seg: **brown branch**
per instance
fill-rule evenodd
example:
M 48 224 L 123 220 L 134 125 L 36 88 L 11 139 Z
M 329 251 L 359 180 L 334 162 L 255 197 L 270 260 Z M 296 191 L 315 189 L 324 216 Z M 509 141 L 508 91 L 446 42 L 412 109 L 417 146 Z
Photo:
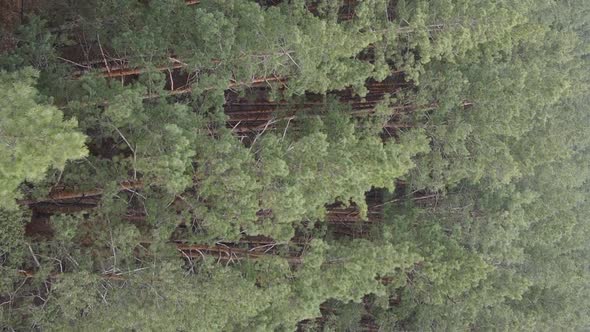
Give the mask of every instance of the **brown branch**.
M 55 201 L 70 200 L 78 199 L 83 198 L 101 196 L 105 190 L 101 188 L 97 188 L 91 190 L 83 191 L 79 191 L 63 190 L 55 191 L 50 193 L 48 199 L 34 200 L 22 200 L 18 201 L 18 204 L 23 205 L 31 205 L 41 203 L 50 203 Z M 142 181 L 131 181 L 124 181 L 120 183 L 120 191 L 141 189 L 143 185 Z

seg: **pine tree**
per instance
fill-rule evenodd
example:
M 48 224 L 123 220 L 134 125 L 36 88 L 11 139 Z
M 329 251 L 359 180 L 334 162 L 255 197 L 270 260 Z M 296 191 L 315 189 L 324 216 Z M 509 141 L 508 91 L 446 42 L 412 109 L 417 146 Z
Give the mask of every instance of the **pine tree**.
M 15 72 L 0 71 L 0 87 L 2 91 L 0 95 L 0 116 L 3 120 L 0 124 L 0 133 L 2 141 L 0 152 L 0 208 L 15 208 L 15 198 L 21 197 L 18 191 L 19 185 L 24 181 L 32 182 L 41 180 L 50 166 L 62 170 L 68 160 L 82 158 L 88 153 L 84 144 L 85 136 L 76 131 L 76 119 L 64 120 L 61 112 L 47 100 L 38 94 L 34 86 L 38 73 L 29 68 Z

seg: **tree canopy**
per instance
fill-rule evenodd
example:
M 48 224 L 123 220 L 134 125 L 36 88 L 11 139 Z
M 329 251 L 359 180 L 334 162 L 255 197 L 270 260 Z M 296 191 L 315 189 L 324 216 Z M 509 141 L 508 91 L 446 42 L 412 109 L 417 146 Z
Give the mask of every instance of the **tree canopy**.
M 589 164 L 589 3 L 585 1 L 348 0 L 292 1 L 268 0 L 93 0 L 75 4 L 51 0 L 24 9 L 20 19 L 0 9 L 0 16 L 20 23 L 0 28 L 0 329 L 10 331 L 99 330 L 252 331 L 462 331 L 511 330 L 526 331 L 585 330 L 590 328 Z

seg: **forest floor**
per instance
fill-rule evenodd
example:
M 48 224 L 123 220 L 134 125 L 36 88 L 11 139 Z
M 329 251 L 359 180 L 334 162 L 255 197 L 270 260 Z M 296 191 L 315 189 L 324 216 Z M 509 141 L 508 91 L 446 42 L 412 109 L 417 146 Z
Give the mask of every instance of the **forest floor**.
M 16 42 L 13 34 L 22 21 L 27 15 L 29 13 L 40 7 L 44 0 L 2 0 L 0 3 L 0 52 L 8 50 L 14 47 Z
M 20 0 L 7 0 L 5 1 L 0 1 L 0 52 L 6 51 L 13 47 L 15 42 L 13 36 L 13 32 L 16 27 L 21 21 L 21 4 L 22 4 Z
M 21 0 L 6 0 L 0 2 L 0 27 L 5 31 L 11 32 L 20 22 L 21 18 L 21 11 L 23 3 Z

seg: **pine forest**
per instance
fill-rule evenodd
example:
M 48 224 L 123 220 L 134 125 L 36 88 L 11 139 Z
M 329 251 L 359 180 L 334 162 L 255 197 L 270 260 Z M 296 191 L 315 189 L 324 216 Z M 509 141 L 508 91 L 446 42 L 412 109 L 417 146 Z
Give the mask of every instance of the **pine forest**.
M 0 0 L 0 331 L 589 331 L 590 319 L 590 0 Z

